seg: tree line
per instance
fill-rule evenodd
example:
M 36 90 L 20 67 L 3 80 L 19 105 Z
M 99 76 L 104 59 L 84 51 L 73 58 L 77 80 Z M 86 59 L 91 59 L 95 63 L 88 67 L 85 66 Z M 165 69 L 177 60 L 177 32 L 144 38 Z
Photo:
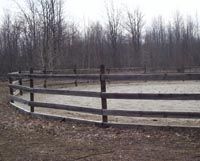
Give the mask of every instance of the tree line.
M 10 14 L 6 13 L 1 24 L 0 29 L 0 74 L 2 75 L 12 71 L 23 70 L 27 70 L 31 67 L 37 69 L 41 69 L 45 68 L 50 70 L 66 68 L 92 68 L 99 67 L 102 63 L 107 67 L 137 67 L 144 66 L 154 68 L 166 68 L 170 67 L 181 68 L 185 66 L 200 66 L 200 29 L 198 16 L 194 17 L 189 16 L 185 18 L 179 13 L 175 14 L 173 20 L 167 22 L 160 16 L 154 19 L 150 25 L 145 25 L 144 15 L 139 9 L 129 10 L 116 8 L 112 2 L 105 7 L 107 18 L 104 25 L 99 22 L 94 22 L 83 29 L 74 22 L 69 22 L 64 15 L 64 5 L 62 0 L 26 0 L 27 7 L 25 8 L 19 5 L 20 13 L 11 18 Z

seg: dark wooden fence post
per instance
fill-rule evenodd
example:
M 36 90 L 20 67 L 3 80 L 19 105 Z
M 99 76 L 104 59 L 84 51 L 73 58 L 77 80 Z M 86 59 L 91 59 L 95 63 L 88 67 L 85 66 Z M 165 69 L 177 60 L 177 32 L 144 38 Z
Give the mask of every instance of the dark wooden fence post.
M 147 72 L 146 62 L 145 61 L 144 70 L 145 75 Z
M 43 87 L 46 88 L 47 88 L 47 80 L 45 78 L 44 81 Z M 43 74 L 46 74 L 47 73 L 46 68 L 46 66 L 43 71 Z
M 30 68 L 30 88 L 33 88 L 34 86 L 33 78 L 32 78 L 31 74 L 33 74 L 33 68 Z M 33 102 L 34 100 L 34 93 L 32 92 L 30 92 L 30 101 Z M 34 106 L 30 106 L 30 111 L 33 112 L 34 112 Z
M 73 69 L 75 75 L 76 73 L 77 75 L 77 69 L 75 65 L 74 67 L 74 71 Z M 77 80 L 76 78 L 75 83 L 74 81 L 76 88 L 78 85 Z
M 19 78 L 19 85 L 22 86 L 22 78 Z M 20 91 L 20 95 L 23 95 L 23 91 L 21 89 Z M 21 74 L 21 68 L 19 71 L 19 74 Z
M 10 87 L 10 95 L 12 96 L 14 92 L 13 93 L 13 89 L 14 88 Z M 11 83 L 13 82 L 11 77 L 9 77 L 9 84 L 13 84 Z M 14 103 L 14 101 L 12 100 L 9 101 L 12 103 Z
M 106 83 L 105 79 L 103 79 L 102 75 L 105 74 L 105 67 L 106 66 L 102 65 L 100 67 L 100 78 L 101 88 L 101 92 L 106 92 Z M 107 99 L 102 97 L 101 98 L 102 106 L 102 110 L 106 110 L 107 108 Z M 102 114 L 102 123 L 107 123 L 108 121 L 108 116 L 107 115 L 103 115 L 103 112 Z

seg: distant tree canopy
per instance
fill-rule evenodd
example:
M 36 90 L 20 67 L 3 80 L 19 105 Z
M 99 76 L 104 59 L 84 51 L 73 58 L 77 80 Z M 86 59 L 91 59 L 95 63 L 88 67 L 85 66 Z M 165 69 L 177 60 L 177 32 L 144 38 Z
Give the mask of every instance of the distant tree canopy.
M 189 16 L 185 19 L 178 13 L 174 16 L 173 21 L 165 22 L 162 17 L 155 18 L 150 26 L 145 26 L 144 21 L 144 16 L 138 8 L 133 11 L 127 10 L 123 11 L 117 8 L 112 4 L 106 6 L 107 18 L 106 24 L 102 24 L 95 22 L 84 28 L 84 32 L 74 23 L 69 23 L 63 14 L 63 0 L 27 0 L 27 8 L 24 9 L 19 6 L 21 13 L 14 19 L 10 17 L 9 13 L 5 14 L 0 30 L 0 75 L 20 69 L 27 70 L 31 67 L 38 69 L 46 68 L 53 70 L 59 68 L 72 68 L 75 66 L 79 68 L 88 68 L 99 67 L 101 63 L 108 67 L 137 67 L 142 66 L 163 68 L 172 67 L 178 67 L 200 65 L 200 29 L 198 17 L 193 18 Z

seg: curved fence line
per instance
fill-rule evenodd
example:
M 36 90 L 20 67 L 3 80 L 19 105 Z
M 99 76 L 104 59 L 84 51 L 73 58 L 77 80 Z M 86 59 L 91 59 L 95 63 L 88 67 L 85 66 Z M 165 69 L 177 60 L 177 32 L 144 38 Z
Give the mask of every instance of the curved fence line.
M 108 73 L 112 72 L 125 71 L 139 71 L 144 73 L 147 72 L 166 72 L 181 72 L 179 73 L 188 72 L 186 71 L 191 72 L 193 70 L 199 70 L 200 72 L 200 66 L 192 66 L 172 67 L 165 67 L 159 68 L 153 67 L 142 66 L 138 67 L 132 67 L 114 68 L 106 68 L 106 72 Z M 92 72 L 97 73 L 99 72 L 99 68 L 86 68 L 80 69 L 82 68 L 77 68 L 75 65 L 74 68 L 70 68 L 66 69 L 67 68 L 60 69 L 48 70 L 44 69 L 43 71 L 39 70 L 36 70 L 33 72 L 38 73 L 55 73 L 53 74 L 59 73 L 68 72 L 69 75 L 69 73 L 88 72 Z M 24 71 L 24 72 L 28 73 L 25 71 Z
M 199 80 L 200 78 L 200 73 L 181 73 L 183 74 L 177 73 L 159 74 L 101 74 L 103 75 L 97 74 L 25 74 L 15 73 L 11 73 L 7 75 L 12 78 L 22 79 L 26 78 L 43 79 L 53 79 L 72 80 L 100 80 L 100 76 L 102 80 L 109 81 L 125 81 L 144 80 L 156 80 L 154 81 L 161 80 Z
M 188 93 L 179 94 L 177 93 L 170 93 L 166 94 L 158 93 L 160 94 L 152 93 L 110 93 L 106 92 L 106 82 L 111 80 L 118 81 L 146 80 L 200 80 L 200 73 L 185 73 L 155 74 L 105 74 L 106 70 L 104 66 L 101 66 L 100 73 L 98 74 L 34 74 L 33 69 L 28 73 L 17 72 L 8 74 L 9 80 L 10 96 L 10 100 L 13 104 L 14 101 L 22 103 L 30 106 L 30 112 L 34 112 L 34 107 L 40 107 L 52 109 L 56 109 L 86 113 L 98 115 L 102 115 L 102 123 L 108 124 L 108 118 L 110 115 L 115 116 L 138 117 L 159 117 L 182 118 L 200 118 L 200 112 L 178 112 L 156 111 L 138 111 L 116 110 L 109 110 L 107 107 L 107 99 L 129 99 L 152 100 L 200 100 L 200 93 L 194 93 L 196 94 Z M 57 79 L 62 79 L 73 80 L 77 83 L 76 81 L 80 79 L 87 80 L 97 80 L 100 82 L 101 90 L 100 92 L 82 91 L 76 91 L 61 89 L 48 89 L 46 85 L 42 88 L 34 87 L 34 80 L 41 79 L 45 80 L 50 78 Z M 92 97 L 101 98 L 102 109 L 98 109 L 82 107 L 65 105 L 52 103 L 46 103 L 34 101 L 34 93 L 50 94 L 59 95 L 66 95 L 84 97 Z M 23 92 L 30 92 L 30 100 L 28 101 L 14 95 L 14 89 L 20 90 L 20 95 L 23 95 Z M 22 79 L 29 79 L 29 87 L 22 85 Z M 20 85 L 13 84 L 13 79 L 18 79 Z
M 135 99 L 154 100 L 200 100 L 200 94 L 181 94 L 171 93 L 165 94 L 141 93 L 113 93 L 101 92 L 83 91 L 75 91 L 59 89 L 52 89 L 36 88 L 32 88 L 24 86 L 16 85 L 11 85 L 10 83 L 9 87 L 15 89 L 22 90 L 28 92 L 38 93 L 43 94 L 49 94 L 66 95 L 70 96 L 89 97 L 103 98 L 110 99 Z

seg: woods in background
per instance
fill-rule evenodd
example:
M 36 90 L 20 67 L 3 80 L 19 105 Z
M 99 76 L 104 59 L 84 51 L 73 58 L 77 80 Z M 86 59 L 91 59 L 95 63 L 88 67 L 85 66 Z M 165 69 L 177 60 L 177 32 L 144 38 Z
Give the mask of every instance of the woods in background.
M 107 67 L 138 67 L 142 66 L 162 68 L 174 67 L 181 68 L 184 66 L 200 66 L 200 29 L 198 17 L 193 18 L 189 16 L 185 19 L 178 13 L 174 16 L 173 21 L 165 22 L 162 17 L 155 18 L 150 26 L 145 26 L 144 16 L 138 8 L 133 11 L 118 9 L 112 3 L 106 6 L 107 18 L 104 25 L 98 22 L 94 22 L 83 29 L 79 27 L 75 23 L 67 21 L 67 17 L 64 17 L 63 10 L 63 0 L 27 0 L 27 9 L 22 9 L 19 4 L 20 14 L 13 19 L 7 12 L 0 27 L 0 76 L 12 71 L 23 70 L 27 70 L 31 67 L 38 69 L 44 68 L 53 70 L 60 68 L 72 68 L 75 66 L 79 68 L 90 68 L 99 67 L 102 63 Z

